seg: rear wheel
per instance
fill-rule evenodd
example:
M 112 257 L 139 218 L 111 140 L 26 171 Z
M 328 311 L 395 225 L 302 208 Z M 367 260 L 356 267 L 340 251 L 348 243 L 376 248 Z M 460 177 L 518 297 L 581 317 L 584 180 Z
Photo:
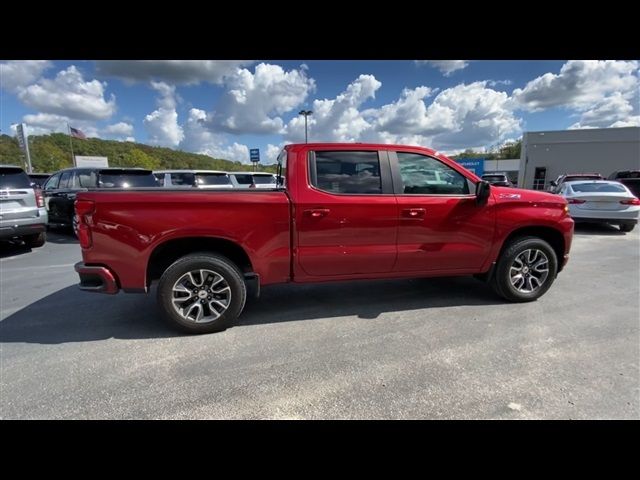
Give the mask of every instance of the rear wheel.
M 623 232 L 630 232 L 635 228 L 635 224 L 633 223 L 627 223 L 623 224 L 620 224 L 619 229 Z
M 514 239 L 507 245 L 497 263 L 495 271 L 491 281 L 491 286 L 497 294 L 512 302 L 526 302 L 535 300 L 544 294 L 548 290 L 555 279 L 558 267 L 558 263 L 556 254 L 552 247 L 545 241 L 536 237 L 522 237 Z
M 35 248 L 42 247 L 46 242 L 46 232 L 42 232 L 38 234 L 28 235 L 23 238 L 26 245 L 31 248 Z
M 240 315 L 245 305 L 247 290 L 242 274 L 235 264 L 223 256 L 205 253 L 188 255 L 177 260 L 165 271 L 160 280 L 157 293 L 158 302 L 165 318 L 172 326 L 189 333 L 210 333 L 224 330 Z

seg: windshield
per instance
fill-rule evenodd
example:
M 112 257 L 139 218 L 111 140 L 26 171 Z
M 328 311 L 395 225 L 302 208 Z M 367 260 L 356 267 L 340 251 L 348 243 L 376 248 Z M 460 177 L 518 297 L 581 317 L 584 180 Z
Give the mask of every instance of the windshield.
M 626 189 L 623 185 L 619 184 L 611 183 L 597 183 L 586 183 L 572 184 L 571 187 L 574 192 L 580 192 L 589 193 L 593 192 L 604 193 L 626 193 Z
M 253 182 L 256 184 L 275 184 L 275 180 L 274 176 L 270 175 L 254 175 L 253 178 Z
M 17 168 L 2 168 L 0 171 L 0 188 L 4 189 L 11 188 L 27 188 L 31 187 L 31 182 L 29 178 L 25 172 L 21 169 Z
M 215 185 L 227 185 L 232 184 L 228 175 L 224 173 L 197 173 L 196 176 L 196 185 L 202 185 L 206 186 Z
M 106 172 L 102 171 L 100 175 L 99 187 L 104 188 L 123 188 L 146 187 L 154 187 L 158 186 L 155 176 L 150 172 Z
M 492 181 L 506 181 L 506 176 L 502 175 L 484 175 L 481 177 L 485 180 Z
M 599 179 L 603 178 L 601 176 L 593 175 L 587 175 L 583 176 L 568 176 L 563 180 L 566 182 L 572 181 L 589 180 Z

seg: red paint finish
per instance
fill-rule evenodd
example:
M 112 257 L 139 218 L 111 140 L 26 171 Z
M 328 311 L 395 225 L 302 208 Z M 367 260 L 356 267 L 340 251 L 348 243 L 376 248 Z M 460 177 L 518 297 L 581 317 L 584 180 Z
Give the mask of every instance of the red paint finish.
M 486 205 L 478 205 L 475 195 L 398 195 L 391 186 L 382 194 L 333 194 L 310 186 L 308 152 L 323 150 L 363 150 L 380 152 L 380 161 L 394 162 L 387 152 L 410 151 L 435 157 L 475 183 L 480 179 L 450 159 L 426 148 L 367 144 L 299 144 L 287 146 L 286 191 L 220 191 L 151 189 L 81 192 L 77 197 L 79 202 L 92 201 L 96 208 L 82 215 L 81 224 L 90 230 L 91 246 L 82 250 L 84 266 L 104 266 L 117 278 L 119 287 L 128 290 L 146 291 L 147 287 L 147 268 L 152 252 L 170 240 L 197 238 L 222 239 L 234 243 L 243 249 L 263 285 L 293 281 L 306 282 L 372 278 L 387 278 L 466 274 L 486 272 L 497 258 L 505 239 L 519 228 L 546 227 L 562 234 L 565 246 L 564 258 L 568 258 L 574 223 L 565 211 L 566 203 L 561 197 L 541 192 L 493 186 Z

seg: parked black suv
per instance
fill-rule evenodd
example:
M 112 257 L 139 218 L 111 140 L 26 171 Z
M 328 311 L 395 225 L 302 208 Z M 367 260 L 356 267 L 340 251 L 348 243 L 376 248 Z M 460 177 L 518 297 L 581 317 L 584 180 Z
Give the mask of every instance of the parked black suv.
M 614 180 L 624 184 L 636 197 L 640 198 L 640 170 L 625 170 L 621 171 L 616 171 L 611 174 L 608 178 L 610 180 Z
M 89 168 L 77 167 L 62 170 L 52 175 L 44 185 L 44 194 L 50 226 L 72 226 L 74 222 L 74 203 L 77 192 L 97 188 L 121 188 L 154 187 L 158 186 L 156 179 L 150 170 L 131 168 Z

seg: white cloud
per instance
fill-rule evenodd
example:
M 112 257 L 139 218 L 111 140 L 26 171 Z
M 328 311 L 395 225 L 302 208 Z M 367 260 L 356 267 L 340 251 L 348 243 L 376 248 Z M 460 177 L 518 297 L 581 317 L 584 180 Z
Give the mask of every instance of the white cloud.
M 266 150 L 264 163 L 269 164 L 275 163 L 280 152 L 281 152 L 284 145 L 284 142 L 278 145 L 268 144 Z
M 70 119 L 64 116 L 53 114 L 39 113 L 37 114 L 28 114 L 23 117 L 23 122 L 27 124 L 27 128 L 30 135 L 39 135 L 48 134 L 53 132 L 68 133 L 67 123 Z
M 121 136 L 129 136 L 133 135 L 134 128 L 132 124 L 124 122 L 119 122 L 119 123 L 108 125 L 104 130 L 105 133 L 110 134 Z
M 521 107 L 532 111 L 561 106 L 584 110 L 601 101 L 608 96 L 619 92 L 627 99 L 636 94 L 639 86 L 638 77 L 638 61 L 609 61 L 579 60 L 566 62 L 562 67 L 559 74 L 547 73 L 527 83 L 524 88 L 514 90 L 512 95 L 514 99 Z
M 157 100 L 158 108 L 154 111 L 146 116 L 143 122 L 148 134 L 148 144 L 169 147 L 176 147 L 184 139 L 184 133 L 182 128 L 178 123 L 178 117 L 176 107 L 175 87 L 162 82 L 152 82 L 152 88 L 159 92 L 160 96 Z
M 595 104 L 592 108 L 583 112 L 581 116 L 580 121 L 570 126 L 569 129 L 588 128 L 600 128 L 630 126 L 640 126 L 640 115 L 638 115 L 638 102 L 635 108 L 629 100 L 625 99 L 621 93 L 617 92 L 612 95 Z
M 52 62 L 48 61 L 32 60 L 19 60 L 0 63 L 0 88 L 12 92 L 17 92 L 19 88 L 24 88 L 39 79 L 44 71 L 52 66 Z
M 356 141 L 360 138 L 364 131 L 371 127 L 370 123 L 364 118 L 359 108 L 365 101 L 375 97 L 375 93 L 382 85 L 373 75 L 360 75 L 355 81 L 349 84 L 347 88 L 334 99 L 315 100 L 312 105 L 313 114 L 307 118 L 310 141 L 335 142 L 347 142 Z M 285 136 L 288 141 L 304 141 L 304 116 L 296 116 L 288 123 Z
M 110 125 L 104 128 L 101 133 L 109 139 L 121 141 L 135 141 L 135 138 L 133 137 L 134 129 L 133 125 L 129 123 L 123 122 L 118 122 L 118 123 Z
M 248 69 L 240 69 L 232 76 L 226 80 L 227 90 L 214 110 L 207 118 L 212 127 L 233 133 L 282 133 L 284 125 L 280 115 L 301 105 L 307 97 L 315 88 L 315 81 L 308 77 L 304 68 L 297 70 L 285 71 L 281 66 L 262 63 L 255 67 L 255 72 L 251 73 Z
M 442 150 L 452 150 L 458 148 L 476 148 L 495 143 L 520 132 L 520 119 L 515 117 L 507 94 L 487 88 L 487 82 L 477 82 L 467 85 L 461 84 L 438 93 L 430 104 L 426 102 L 435 91 L 425 86 L 404 90 L 398 100 L 375 108 L 361 109 L 363 103 L 374 96 L 375 92 L 381 87 L 381 83 L 371 75 L 362 75 L 334 99 L 314 100 L 313 113 L 309 118 L 309 141 L 354 142 L 360 141 L 388 143 L 419 144 Z M 285 139 L 298 142 L 304 140 L 304 119 L 298 115 L 288 123 Z
M 252 64 L 254 61 L 240 60 L 109 60 L 105 61 L 96 61 L 96 72 L 101 75 L 116 77 L 131 81 L 150 81 L 155 80 L 168 82 L 174 84 L 196 84 L 202 82 L 217 84 L 222 83 L 226 77 L 236 73 L 238 68 Z
M 180 148 L 184 150 L 205 154 L 216 158 L 220 158 L 247 163 L 249 162 L 249 150 L 247 146 L 236 142 L 230 145 L 226 143 L 224 135 L 214 133 L 206 127 L 205 122 L 207 115 L 205 111 L 200 109 L 192 108 L 189 112 L 188 119 L 184 126 L 184 138 L 180 144 Z
M 462 60 L 417 60 L 416 63 L 418 65 L 429 65 L 434 67 L 438 69 L 443 75 L 447 77 L 456 71 L 463 69 L 467 67 L 470 61 Z
M 18 87 L 17 96 L 24 104 L 42 113 L 54 114 L 82 120 L 97 120 L 106 119 L 112 116 L 116 109 L 115 97 L 113 93 L 108 101 L 104 98 L 106 84 L 97 80 L 85 81 L 82 75 L 75 66 L 71 66 L 64 70 L 60 71 L 54 79 L 41 79 L 37 83 L 24 87 Z

